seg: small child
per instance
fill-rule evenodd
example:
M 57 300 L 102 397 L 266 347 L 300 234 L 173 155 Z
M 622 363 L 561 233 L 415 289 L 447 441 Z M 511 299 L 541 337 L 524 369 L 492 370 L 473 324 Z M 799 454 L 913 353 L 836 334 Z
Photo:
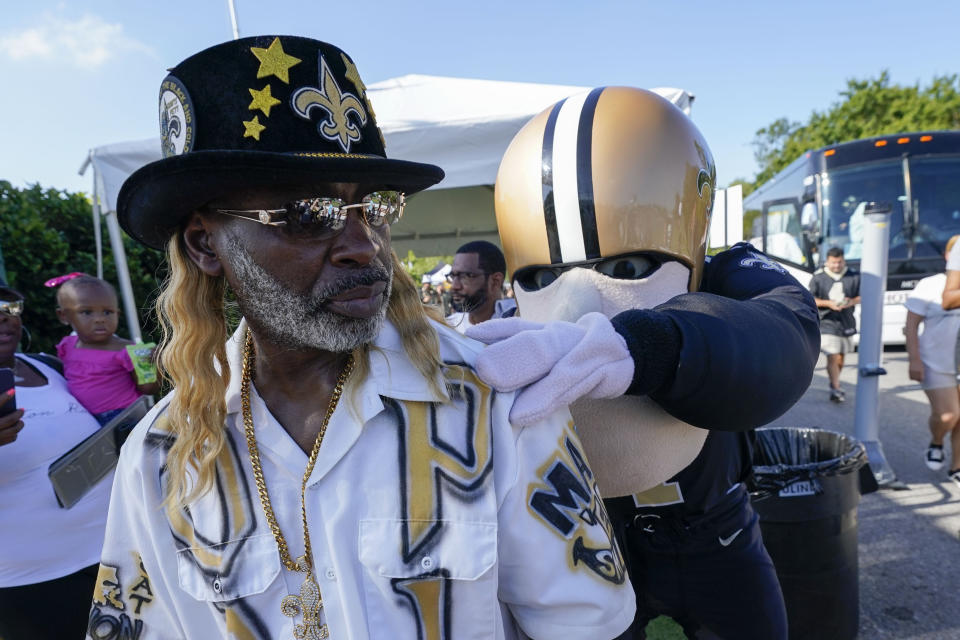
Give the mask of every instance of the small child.
M 71 274 L 49 282 L 62 283 L 57 293 L 57 315 L 61 322 L 71 326 L 75 333 L 62 339 L 57 346 L 58 357 L 63 361 L 69 391 L 103 426 L 143 395 L 157 393 L 159 386 L 157 382 L 139 384 L 134 365 L 127 348 L 132 342 L 114 335 L 118 325 L 118 302 L 115 289 L 107 281 L 84 274 Z

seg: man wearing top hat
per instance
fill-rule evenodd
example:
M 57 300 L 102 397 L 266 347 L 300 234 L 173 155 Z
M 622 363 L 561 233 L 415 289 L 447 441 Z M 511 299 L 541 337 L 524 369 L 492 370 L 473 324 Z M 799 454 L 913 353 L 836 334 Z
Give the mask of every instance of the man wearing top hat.
M 552 414 L 527 431 L 508 422 L 514 394 L 498 394 L 480 381 L 472 368 L 480 345 L 463 339 L 420 303 L 417 287 L 390 250 L 390 225 L 403 214 L 404 197 L 438 182 L 444 174 L 435 166 L 389 159 L 363 84 L 351 59 L 334 46 L 305 38 L 265 36 L 232 41 L 198 53 L 174 68 L 162 83 L 159 102 L 164 158 L 137 171 L 124 184 L 117 206 L 122 226 L 137 240 L 168 253 L 169 275 L 158 304 L 165 332 L 159 362 L 174 391 L 157 405 L 126 442 L 116 474 L 101 564 L 87 631 L 90 638 L 326 638 L 420 640 L 488 638 L 614 638 L 628 627 L 635 611 L 633 594 L 591 471 L 567 412 Z M 225 294 L 230 289 L 242 318 L 231 336 Z

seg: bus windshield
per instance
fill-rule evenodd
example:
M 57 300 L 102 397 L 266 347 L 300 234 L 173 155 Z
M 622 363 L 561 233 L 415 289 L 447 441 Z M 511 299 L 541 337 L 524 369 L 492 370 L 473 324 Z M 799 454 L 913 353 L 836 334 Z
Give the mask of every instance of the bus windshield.
M 911 188 L 914 209 L 918 222 L 915 235 L 917 256 L 938 256 L 942 254 L 947 241 L 952 235 L 960 233 L 960 155 L 942 155 L 941 156 L 911 157 L 909 161 Z
M 906 239 L 903 234 L 905 190 L 901 160 L 895 159 L 880 162 L 835 169 L 823 176 L 821 181 L 825 244 L 827 248 L 836 246 L 841 247 L 847 260 L 857 260 L 861 259 L 866 205 L 870 202 L 888 202 L 894 205 L 890 220 L 890 257 L 906 257 Z

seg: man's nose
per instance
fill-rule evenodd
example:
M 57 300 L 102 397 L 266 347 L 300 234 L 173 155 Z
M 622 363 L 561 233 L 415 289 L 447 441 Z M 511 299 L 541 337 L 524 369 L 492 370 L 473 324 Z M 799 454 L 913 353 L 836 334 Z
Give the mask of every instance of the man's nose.
M 330 254 L 330 259 L 334 264 L 347 265 L 368 265 L 378 253 L 383 244 L 390 242 L 371 227 L 361 218 L 361 214 L 352 209 L 348 215 L 344 228 L 334 239 Z

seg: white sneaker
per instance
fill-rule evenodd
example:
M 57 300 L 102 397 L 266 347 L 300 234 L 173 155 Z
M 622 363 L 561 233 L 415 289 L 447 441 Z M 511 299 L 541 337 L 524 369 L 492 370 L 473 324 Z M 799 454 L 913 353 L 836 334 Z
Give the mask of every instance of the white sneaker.
M 928 468 L 932 470 L 937 471 L 942 468 L 944 461 L 944 453 L 942 447 L 937 447 L 931 444 L 927 449 L 925 455 L 925 463 Z
M 956 469 L 949 473 L 948 477 L 956 483 L 960 488 L 960 469 Z

